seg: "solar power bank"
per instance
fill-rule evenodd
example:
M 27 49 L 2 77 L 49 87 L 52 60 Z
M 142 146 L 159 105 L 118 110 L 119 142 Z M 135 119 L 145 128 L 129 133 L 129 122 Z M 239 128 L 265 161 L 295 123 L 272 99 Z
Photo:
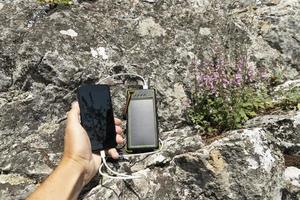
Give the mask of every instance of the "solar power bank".
M 127 92 L 127 99 L 129 99 L 127 115 L 127 144 L 126 149 L 128 153 L 148 152 L 153 151 L 159 147 L 158 130 L 157 111 L 155 89 L 144 89 L 142 90 L 135 90 Z

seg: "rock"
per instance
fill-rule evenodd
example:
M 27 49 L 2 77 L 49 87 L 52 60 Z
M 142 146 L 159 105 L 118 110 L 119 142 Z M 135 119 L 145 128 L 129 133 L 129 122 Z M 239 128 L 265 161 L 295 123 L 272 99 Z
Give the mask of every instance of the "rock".
M 154 19 L 152 18 L 147 18 L 143 20 L 139 23 L 138 30 L 137 29 L 138 33 L 142 36 L 146 36 L 149 35 L 150 37 L 163 36 L 165 35 L 165 31 L 159 24 L 155 23 Z
M 184 153 L 192 152 L 200 149 L 203 145 L 200 135 L 196 134 L 191 128 L 187 127 L 180 129 L 176 129 L 168 132 L 164 132 L 161 134 L 164 139 L 164 146 L 161 152 L 147 157 L 139 157 L 131 159 L 131 163 L 126 163 L 117 170 L 120 171 L 124 168 L 130 166 L 130 171 L 138 172 L 142 172 L 146 174 L 146 179 L 136 179 L 129 181 L 122 182 L 113 180 L 103 180 L 103 186 L 98 185 L 85 196 L 85 199 L 93 199 L 97 198 L 102 199 L 117 199 L 117 197 L 124 199 L 134 199 L 138 197 L 142 199 L 178 199 L 179 195 L 176 191 L 174 187 L 177 186 L 173 176 L 172 169 L 174 166 L 170 165 L 171 160 L 177 155 Z M 110 188 L 108 190 L 104 188 Z
M 193 199 L 199 197 L 198 199 L 240 199 L 244 197 L 251 199 L 280 199 L 281 195 L 281 180 L 283 165 L 283 158 L 279 150 L 269 144 L 269 135 L 261 129 L 248 129 L 230 132 L 223 138 L 208 145 L 194 153 L 189 153 L 177 156 L 173 159 L 176 166 L 176 180 L 182 184 L 181 191 L 189 191 L 189 195 L 182 199 Z
M 79 36 L 77 35 L 79 34 L 72 29 L 67 29 L 69 30 L 61 30 L 60 32 L 61 34 L 70 36 L 72 38 Z
M 269 6 L 273 6 L 278 4 L 282 1 L 280 0 L 266 0 L 264 1 L 265 0 L 261 1 L 262 3 Z
M 157 2 L 159 0 L 143 0 L 144 2 L 153 3 Z
M 284 172 L 284 176 L 285 182 L 287 186 L 287 189 L 285 189 L 284 194 L 284 199 L 299 199 L 300 197 L 300 169 L 295 167 L 287 167 Z
M 270 135 L 261 129 L 247 129 L 227 133 L 227 135 L 221 139 L 199 149 L 195 149 L 189 152 L 181 153 L 170 157 L 171 161 L 164 163 L 165 155 L 164 151 L 168 151 L 172 147 L 167 147 L 163 150 L 162 155 L 158 155 L 153 158 L 149 157 L 147 162 L 141 161 L 141 163 L 149 163 L 149 160 L 163 162 L 160 164 L 153 164 L 147 172 L 147 178 L 130 182 L 121 182 L 109 180 L 102 186 L 95 187 L 86 197 L 88 199 L 98 198 L 103 199 L 116 199 L 117 196 L 124 199 L 134 199 L 138 197 L 142 199 L 240 199 L 244 197 L 251 199 L 281 199 L 282 177 L 282 173 L 284 165 L 283 158 L 281 152 L 269 142 Z M 123 189 L 124 187 L 130 189 L 131 192 Z M 111 188 L 108 190 L 104 188 Z
M 13 185 L 17 185 L 27 183 L 25 184 L 30 184 L 36 182 L 32 180 L 25 177 L 23 177 L 19 175 L 14 174 L 10 174 L 8 175 L 0 175 L 0 184 L 9 183 L 7 184 Z
M 195 90 L 195 63 L 210 54 L 210 50 L 219 42 L 229 48 L 236 49 L 237 45 L 248 44 L 249 61 L 258 68 L 267 68 L 274 71 L 284 69 L 289 78 L 299 77 L 299 22 L 299 4 L 298 0 L 278 1 L 273 0 L 257 1 L 211 1 L 207 0 L 173 1 L 113 1 L 109 3 L 103 0 L 79 2 L 70 6 L 55 6 L 43 5 L 34 0 L 4 1 L 0 3 L 0 128 L 0 199 L 24 199 L 57 165 L 62 155 L 66 112 L 70 109 L 70 103 L 76 99 L 76 89 L 83 83 L 96 83 L 103 78 L 118 73 L 136 73 L 150 79 L 150 85 L 157 90 L 159 128 L 165 147 L 163 151 L 155 155 L 140 158 L 134 158 L 129 162 L 120 163 L 117 169 L 132 171 L 144 170 L 148 177 L 147 179 L 119 182 L 110 179 L 101 186 L 96 183 L 82 193 L 82 199 L 118 199 L 119 194 L 124 199 L 226 199 L 276 199 L 281 196 L 293 197 L 298 194 L 291 193 L 283 184 L 283 156 L 276 146 L 291 156 L 297 156 L 299 150 L 298 131 L 296 122 L 299 114 L 280 116 L 270 126 L 259 124 L 254 125 L 267 127 L 266 132 L 260 129 L 234 131 L 206 146 L 197 131 L 187 125 L 186 111 L 190 104 L 190 98 Z M 125 102 L 127 85 L 139 83 L 138 78 L 122 77 L 108 82 L 115 84 L 111 87 L 116 117 L 120 117 Z
M 299 48 L 300 42 L 300 34 L 299 36 L 300 26 L 296 25 L 298 24 L 296 19 L 299 19 L 300 13 L 300 2 L 296 0 L 291 0 L 289 1 L 282 1 L 271 13 L 264 11 L 265 19 L 271 21 L 272 25 L 271 29 L 265 34 L 263 36 L 272 48 L 277 49 L 283 56 L 286 63 L 293 67 L 298 71 L 300 70 L 299 66 L 300 64 L 299 55 L 299 51 L 294 48 Z M 275 17 L 269 17 L 266 15 L 272 15 Z M 293 13 L 293 17 L 288 15 Z M 287 17 L 280 17 L 285 15 Z
M 0 91 L 7 91 L 7 89 L 11 86 L 13 81 L 12 77 L 13 73 L 13 70 L 15 66 L 14 60 L 12 59 L 8 56 L 4 55 L 1 53 L 0 54 L 0 72 L 1 80 L 0 87 Z
M 291 112 L 290 114 L 280 115 L 266 115 L 261 117 L 257 117 L 250 120 L 246 123 L 247 128 L 248 127 L 263 127 L 273 135 L 275 139 L 276 144 L 280 147 L 285 154 L 291 155 L 295 155 L 300 156 L 300 134 L 299 130 L 300 126 L 300 113 L 299 111 L 297 112 Z
M 290 191 L 293 192 L 299 192 L 300 190 L 300 169 L 299 169 L 295 167 L 287 167 L 284 172 L 284 176 L 285 180 L 286 181 L 288 186 L 290 187 Z
M 276 86 L 275 90 L 274 88 L 275 93 L 276 91 L 289 90 L 295 88 L 300 88 L 300 79 L 295 79 L 297 80 L 291 80 L 287 81 L 284 83 L 280 85 Z
M 266 65 L 277 66 L 277 69 L 272 69 L 274 74 L 283 74 L 280 76 L 284 76 L 288 78 L 293 78 L 299 75 L 299 68 L 300 64 L 299 59 L 299 34 L 300 26 L 297 25 L 299 20 L 300 14 L 300 5 L 299 1 L 295 0 L 290 0 L 286 1 L 261 1 L 268 5 L 272 5 L 271 7 L 267 6 L 261 7 L 252 13 L 256 15 L 252 24 L 255 29 L 258 30 L 258 35 L 254 35 L 255 40 L 261 41 L 261 44 L 255 44 L 259 46 L 265 45 L 267 49 L 266 54 L 259 50 L 256 54 L 258 55 L 256 61 L 259 67 L 266 66 Z M 259 53 L 267 55 L 259 58 Z M 267 44 L 262 43 L 267 41 Z M 272 55 L 270 55 L 272 48 Z
M 27 177 L 22 176 L 19 174 L 1 174 L 0 177 L 0 186 L 1 190 L 0 191 L 0 195 L 1 199 L 10 199 L 12 194 L 17 194 L 15 197 L 15 199 L 25 199 L 35 186 L 36 181 Z M 22 190 L 24 191 L 20 194 L 21 193 L 17 190 Z
M 109 57 L 104 47 L 100 47 L 96 49 L 92 48 L 91 49 L 91 53 L 93 57 L 97 58 L 101 57 L 103 60 L 107 60 Z
M 207 36 L 211 34 L 211 32 L 209 28 L 200 28 L 199 32 L 202 36 L 203 35 Z

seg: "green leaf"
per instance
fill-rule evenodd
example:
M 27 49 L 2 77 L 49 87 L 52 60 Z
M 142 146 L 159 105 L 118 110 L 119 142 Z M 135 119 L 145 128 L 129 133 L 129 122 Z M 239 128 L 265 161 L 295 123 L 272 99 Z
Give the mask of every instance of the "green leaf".
M 259 108 L 265 109 L 265 107 L 264 103 L 260 103 L 259 106 Z
M 236 127 L 237 128 L 242 128 L 242 125 L 241 124 L 237 124 Z
M 207 129 L 209 133 L 213 132 L 215 130 L 211 127 L 207 127 L 209 128 Z
M 240 109 L 239 112 L 238 112 L 241 117 L 244 118 L 246 117 L 246 114 L 244 110 L 242 109 Z
M 254 109 L 258 109 L 259 105 L 258 103 L 254 101 L 253 104 L 253 106 L 256 108 Z
M 247 115 L 251 117 L 255 117 L 257 115 L 256 112 L 252 111 L 248 112 L 247 111 Z
M 247 108 L 248 107 L 252 107 L 254 105 L 252 103 L 246 102 L 247 103 L 243 103 L 242 106 L 242 107 Z
M 297 106 L 298 110 L 300 110 L 300 103 L 298 103 Z
M 234 120 L 236 124 L 240 123 L 241 119 L 241 118 L 238 114 L 234 119 Z

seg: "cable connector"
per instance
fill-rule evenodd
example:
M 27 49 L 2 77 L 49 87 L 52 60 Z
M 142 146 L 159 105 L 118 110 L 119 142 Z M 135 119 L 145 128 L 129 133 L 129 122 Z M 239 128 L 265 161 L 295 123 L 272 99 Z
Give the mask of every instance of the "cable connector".
M 137 74 L 129 73 L 118 73 L 120 74 L 116 74 L 109 76 L 105 77 L 107 78 L 100 79 L 97 83 L 97 84 L 101 84 L 104 81 L 110 78 L 113 78 L 121 76 L 127 76 L 136 77 L 143 81 L 143 89 L 148 89 L 147 80 L 146 82 L 145 78 Z
M 143 89 L 148 89 L 149 87 L 149 83 L 148 85 L 149 81 L 150 80 L 146 81 L 146 79 L 143 85 Z

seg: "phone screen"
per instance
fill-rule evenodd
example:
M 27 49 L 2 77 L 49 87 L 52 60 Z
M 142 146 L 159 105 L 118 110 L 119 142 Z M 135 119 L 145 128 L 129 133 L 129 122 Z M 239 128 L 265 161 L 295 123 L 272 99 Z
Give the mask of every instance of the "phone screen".
M 105 85 L 83 85 L 79 88 L 78 95 L 78 99 L 80 108 L 80 112 L 81 124 L 87 132 L 90 139 L 92 150 L 102 150 L 112 148 L 117 146 L 116 141 L 116 136 L 114 120 L 112 105 L 109 86 Z

